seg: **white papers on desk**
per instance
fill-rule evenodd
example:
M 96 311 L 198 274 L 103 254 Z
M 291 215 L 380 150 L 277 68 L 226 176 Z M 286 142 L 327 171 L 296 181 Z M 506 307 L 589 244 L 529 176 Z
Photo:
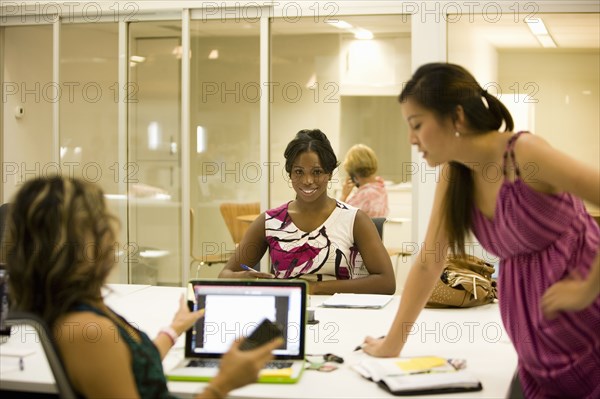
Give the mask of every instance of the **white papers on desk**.
M 24 358 L 35 353 L 36 349 L 16 347 L 10 346 L 10 342 L 0 347 L 0 374 L 5 374 L 13 372 L 18 372 L 23 371 L 24 367 Z
M 3 357 L 17 357 L 19 358 L 28 356 L 33 354 L 37 351 L 34 349 L 28 348 L 14 347 L 8 345 L 0 347 L 0 355 Z
M 392 295 L 366 294 L 336 293 L 321 304 L 325 307 L 348 308 L 363 308 L 378 309 L 382 308 L 390 302 L 393 297 Z

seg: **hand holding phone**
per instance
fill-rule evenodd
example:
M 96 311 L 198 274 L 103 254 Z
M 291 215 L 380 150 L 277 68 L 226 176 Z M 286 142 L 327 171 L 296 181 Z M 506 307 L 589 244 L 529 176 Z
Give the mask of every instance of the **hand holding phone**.
M 280 326 L 272 322 L 268 319 L 264 319 L 248 337 L 240 344 L 239 349 L 242 350 L 250 350 L 258 347 L 278 337 L 283 337 L 283 332 Z

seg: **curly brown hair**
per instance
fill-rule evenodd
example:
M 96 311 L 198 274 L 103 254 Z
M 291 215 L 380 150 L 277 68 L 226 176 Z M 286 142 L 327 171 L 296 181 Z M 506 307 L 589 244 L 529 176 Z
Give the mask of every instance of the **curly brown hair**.
M 31 312 L 40 316 L 52 327 L 58 318 L 79 303 L 93 302 L 101 299 L 101 288 L 115 264 L 116 218 L 107 211 L 102 190 L 96 185 L 78 179 L 57 177 L 35 178 L 25 183 L 12 201 L 7 221 L 4 244 L 7 267 L 10 277 L 11 306 L 18 310 Z

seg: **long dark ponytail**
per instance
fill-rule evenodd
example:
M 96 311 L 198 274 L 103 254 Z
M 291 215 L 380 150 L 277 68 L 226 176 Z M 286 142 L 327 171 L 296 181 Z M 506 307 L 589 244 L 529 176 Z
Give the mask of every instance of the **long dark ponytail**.
M 455 118 L 455 113 L 458 105 L 462 106 L 467 122 L 472 130 L 480 134 L 493 130 L 499 130 L 504 124 L 504 131 L 513 131 L 513 120 L 507 108 L 494 96 L 486 92 L 468 71 L 459 65 L 444 63 L 430 63 L 419 67 L 412 77 L 405 85 L 399 97 L 399 102 L 405 102 L 409 97 L 424 107 L 433 111 L 439 118 L 448 117 Z M 448 189 L 444 198 L 443 209 L 445 217 L 445 226 L 450 244 L 450 248 L 453 254 L 465 254 L 465 237 L 471 228 L 472 222 L 471 216 L 474 203 L 474 193 L 473 176 L 471 170 L 462 164 L 455 162 L 449 162 Z

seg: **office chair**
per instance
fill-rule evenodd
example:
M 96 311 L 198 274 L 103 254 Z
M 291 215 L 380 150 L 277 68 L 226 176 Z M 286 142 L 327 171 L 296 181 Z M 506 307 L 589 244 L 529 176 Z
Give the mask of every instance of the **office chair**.
M 371 218 L 376 227 L 380 237 L 383 241 L 383 228 L 385 221 L 386 223 L 386 218 L 384 217 L 373 217 L 375 218 Z
M 10 203 L 5 203 L 1 205 L 0 206 L 0 243 L 2 242 L 4 230 L 6 224 L 6 220 L 8 216 L 9 204 Z
M 194 263 L 198 263 L 196 274 L 196 278 L 200 277 L 199 276 L 200 268 L 205 265 L 210 266 L 217 263 L 226 263 L 233 252 L 229 251 L 225 252 L 221 252 L 213 254 L 208 254 L 196 255 L 194 251 L 194 242 L 195 220 L 195 213 L 193 209 L 190 209 L 190 256 L 191 260 L 190 265 L 190 270 Z
M 240 243 L 242 238 L 249 227 L 250 222 L 241 220 L 238 217 L 245 216 L 250 217 L 259 215 L 260 211 L 260 204 L 256 201 L 251 203 L 222 203 L 220 207 L 220 211 L 232 238 L 233 241 L 236 246 Z
M 398 264 L 400 257 L 410 256 L 411 254 L 400 249 L 396 248 L 386 248 L 387 252 L 390 257 L 396 257 L 396 261 L 394 263 L 394 274 L 397 275 L 398 268 Z M 371 218 L 376 227 L 380 237 L 383 241 L 383 228 L 385 223 L 387 219 L 384 217 L 374 217 L 376 218 Z
M 524 397 L 518 374 L 518 371 L 515 371 L 515 372 L 512 379 L 507 393 L 505 397 L 507 399 L 523 399 Z
M 33 327 L 39 338 L 46 356 L 48 362 L 54 377 L 59 397 L 63 399 L 75 399 L 77 396 L 72 386 L 53 340 L 53 338 L 47 325 L 40 317 L 32 313 L 24 312 L 9 312 L 8 316 L 6 320 L 6 324 L 11 326 L 26 325 Z

